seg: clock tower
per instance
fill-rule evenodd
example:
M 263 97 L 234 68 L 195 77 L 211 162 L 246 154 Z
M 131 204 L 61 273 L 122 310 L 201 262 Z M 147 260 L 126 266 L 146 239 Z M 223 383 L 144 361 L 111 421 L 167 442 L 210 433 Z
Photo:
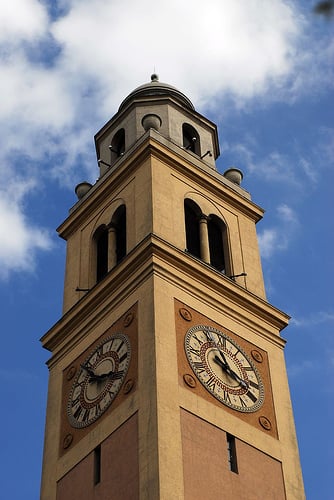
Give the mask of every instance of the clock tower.
M 176 88 L 161 82 L 152 74 L 151 82 L 138 87 L 123 100 L 116 115 L 94 136 L 100 173 L 95 185 L 83 182 L 75 188 L 78 200 L 58 229 L 59 234 L 67 243 L 67 253 L 62 317 L 42 338 L 42 345 L 51 352 L 41 495 L 41 500 L 158 500 L 275 499 L 302 500 L 304 493 L 283 351 L 285 342 L 280 334 L 290 318 L 266 300 L 255 226 L 264 213 L 241 185 L 242 172 L 231 168 L 222 175 L 215 169 L 219 148 L 216 125 L 196 111 L 190 100 Z

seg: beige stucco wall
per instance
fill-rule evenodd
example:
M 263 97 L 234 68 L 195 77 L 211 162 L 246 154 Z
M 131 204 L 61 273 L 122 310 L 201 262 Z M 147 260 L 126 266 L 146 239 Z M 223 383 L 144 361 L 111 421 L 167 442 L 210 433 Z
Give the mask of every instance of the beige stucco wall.
M 263 211 L 250 200 L 246 193 L 179 148 L 159 138 L 159 134 L 150 132 L 137 142 L 129 157 L 125 155 L 116 168 L 107 172 L 71 211 L 69 218 L 60 226 L 59 233 L 67 242 L 63 317 L 42 339 L 44 345 L 51 351 L 49 388 L 41 500 L 56 500 L 56 484 L 80 462 L 87 459 L 94 448 L 119 428 L 123 422 L 136 413 L 138 418 L 139 499 L 144 500 L 184 499 L 190 472 L 184 461 L 191 451 L 192 445 L 184 448 L 184 417 L 179 417 L 187 411 L 224 433 L 228 432 L 236 436 L 240 443 L 240 449 L 246 462 L 254 449 L 270 458 L 277 484 L 282 470 L 288 500 L 302 500 L 303 491 L 293 419 L 283 353 L 284 342 L 280 337 L 280 329 L 286 325 L 288 317 L 266 302 L 255 226 Z M 175 320 L 175 298 L 199 313 L 264 350 L 268 357 L 271 390 L 273 395 L 278 438 L 266 433 L 252 422 L 185 387 L 180 376 L 178 332 Z M 87 349 L 95 344 L 103 333 L 136 303 L 138 304 L 138 371 L 135 388 L 121 404 L 107 412 L 92 429 L 81 438 L 60 457 L 58 452 L 61 434 L 63 371 Z M 246 272 L 248 276 L 232 280 L 185 252 L 185 233 L 183 204 L 186 197 L 193 198 L 206 215 L 215 214 L 224 220 L 228 229 L 228 241 L 232 273 Z M 127 212 L 127 257 L 99 283 L 95 284 L 92 236 L 99 225 L 108 223 L 117 207 L 124 202 Z M 77 292 L 76 287 L 89 290 Z

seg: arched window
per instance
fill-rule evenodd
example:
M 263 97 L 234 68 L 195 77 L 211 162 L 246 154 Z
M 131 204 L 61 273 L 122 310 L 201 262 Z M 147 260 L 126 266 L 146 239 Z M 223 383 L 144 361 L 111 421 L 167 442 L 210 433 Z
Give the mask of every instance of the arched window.
M 111 154 L 111 163 L 112 163 L 117 160 L 117 158 L 123 155 L 125 151 L 125 132 L 124 128 L 120 128 L 114 136 L 111 142 L 110 148 Z
M 200 250 L 200 241 L 199 222 L 199 218 L 201 214 L 201 211 L 197 204 L 190 199 L 185 199 L 184 203 L 185 219 L 186 241 L 186 248 L 188 252 L 197 257 L 201 259 Z
M 108 228 L 104 225 L 99 227 L 95 233 L 94 237 L 96 248 L 96 281 L 98 282 L 107 274 L 108 270 Z
M 102 280 L 108 272 L 118 264 L 126 255 L 126 209 L 125 205 L 120 205 L 113 215 L 110 223 L 108 226 L 102 225 L 97 229 L 94 235 L 96 262 L 96 281 L 98 282 Z
M 221 272 L 226 273 L 226 265 L 224 253 L 224 242 L 226 238 L 226 227 L 223 221 L 215 215 L 210 215 L 208 218 L 208 232 L 210 255 L 210 261 L 211 265 Z
M 186 242 L 186 250 L 191 254 L 225 274 L 226 274 L 228 265 L 227 254 L 227 230 L 223 221 L 217 215 L 206 215 L 202 213 L 200 208 L 195 202 L 190 199 L 185 199 L 184 203 Z
M 200 138 L 198 133 L 194 127 L 187 123 L 182 124 L 183 146 L 185 150 L 191 151 L 197 155 L 200 156 L 200 150 L 201 152 L 200 143 Z

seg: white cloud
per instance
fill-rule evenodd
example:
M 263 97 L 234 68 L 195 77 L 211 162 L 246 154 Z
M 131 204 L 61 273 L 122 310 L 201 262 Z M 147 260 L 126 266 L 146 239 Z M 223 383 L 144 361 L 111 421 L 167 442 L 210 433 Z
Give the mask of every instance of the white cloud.
M 46 26 L 48 18 L 46 10 L 38 0 L 10 0 L 10 2 L 2 2 L 0 9 L 0 42 L 11 43 L 17 44 L 21 40 L 29 41 L 34 40 L 45 33 Z
M 146 82 L 155 65 L 163 80 L 172 82 L 189 93 L 197 103 L 201 100 L 208 103 L 213 96 L 223 92 L 230 92 L 237 98 L 243 99 L 258 95 L 278 84 L 291 73 L 297 60 L 296 47 L 302 28 L 301 19 L 291 4 L 278 0 L 266 3 L 256 0 L 250 2 L 219 0 L 207 0 L 204 10 L 200 0 L 180 2 L 176 0 L 144 0 L 139 3 L 134 0 L 107 3 L 102 0 L 84 0 L 80 2 L 72 2 L 73 7 L 65 17 L 59 19 L 51 28 L 52 33 L 63 49 L 63 63 L 73 70 L 100 77 L 107 86 L 112 86 L 117 101 L 141 81 Z
M 258 241 L 260 249 L 261 254 L 263 258 L 268 258 L 272 256 L 277 250 L 280 246 L 280 234 L 279 230 L 275 229 L 264 229 L 258 236 Z
M 241 142 L 232 143 L 224 142 L 223 149 L 233 157 L 236 165 L 253 177 L 261 178 L 261 181 L 265 181 L 269 183 L 279 183 L 299 194 L 304 192 L 309 187 L 313 188 L 318 184 L 320 175 L 329 175 L 325 172 L 330 170 L 334 161 L 334 129 L 327 127 L 321 127 L 314 131 L 313 139 L 306 152 L 300 145 L 297 137 L 291 137 L 291 141 L 282 145 L 282 151 L 284 147 L 284 153 L 280 150 L 271 151 L 264 156 L 261 150 L 261 139 L 251 132 L 240 138 Z
M 282 221 L 291 224 L 297 224 L 298 222 L 297 216 L 295 212 L 291 207 L 286 204 L 281 204 L 277 209 L 278 214 Z
M 318 173 L 312 164 L 309 160 L 303 157 L 301 157 L 299 161 L 301 168 L 305 175 L 311 182 L 313 184 L 317 183 L 318 179 Z
M 0 279 L 6 279 L 11 271 L 32 271 L 34 268 L 34 259 L 36 250 L 48 250 L 51 246 L 51 241 L 46 231 L 36 227 L 27 220 L 24 214 L 22 204 L 23 199 L 35 185 L 31 182 L 18 181 L 14 184 L 6 186 L 6 191 L 0 191 L 0 239 L 1 243 L 0 248 Z
M 209 0 L 204 11 L 199 0 L 189 2 L 144 0 L 139 3 L 134 0 L 118 1 L 107 3 L 103 0 L 66 1 L 64 14 L 56 20 L 49 19 L 43 5 L 36 0 L 16 0 L 0 6 L 0 14 L 7 33 L 3 40 L 5 49 L 2 53 L 0 91 L 6 98 L 2 103 L 0 114 L 9 136 L 4 142 L 10 146 L 1 149 L 3 156 L 15 142 L 17 149 L 32 143 L 37 130 L 45 129 L 49 135 L 77 134 L 78 128 L 87 128 L 86 122 L 108 118 L 116 110 L 119 103 L 133 87 L 147 80 L 155 65 L 162 74 L 162 80 L 168 81 L 186 90 L 196 103 L 209 104 L 214 96 L 231 95 L 238 101 L 242 102 L 255 96 L 271 95 L 290 79 L 299 60 L 298 47 L 304 23 L 294 6 L 280 0 L 274 0 L 268 4 L 255 0 L 246 4 L 240 0 L 235 1 Z M 50 47 L 60 52 L 47 61 Z M 16 126 L 20 123 L 20 134 L 14 134 L 11 124 Z M 22 42 L 20 47 L 7 45 L 18 40 Z M 49 141 L 41 147 L 48 151 Z M 273 171 L 278 160 L 273 158 Z
M 305 42 L 306 23 L 293 4 L 280 0 L 252 0 L 246 3 L 241 0 L 208 0 L 205 5 L 199 0 L 181 2 L 177 0 L 127 0 L 108 2 L 104 0 L 68 0 L 57 4 L 63 8 L 61 16 L 55 19 L 48 15 L 46 2 L 35 0 L 12 0 L 0 4 L 0 92 L 3 97 L 0 109 L 0 174 L 6 173 L 9 185 L 17 177 L 26 184 L 56 179 L 64 185 L 75 183 L 74 166 L 90 181 L 96 174 L 92 137 L 97 128 L 116 111 L 120 102 L 134 87 L 148 80 L 154 69 L 161 73 L 161 78 L 185 91 L 198 107 L 215 105 L 227 95 L 239 106 L 260 96 L 262 103 L 274 95 L 282 96 L 301 89 L 296 79 L 311 78 L 303 61 L 317 60 L 317 75 L 323 75 L 322 61 L 326 58 L 306 52 L 307 56 L 301 57 L 300 44 Z M 21 197 L 11 199 L 1 192 L 1 230 L 6 242 L 0 253 L 3 273 L 13 269 L 32 268 L 34 251 L 48 248 L 47 238 L 42 229 L 31 227 Z M 268 166 L 260 165 L 260 171 L 279 177 L 285 159 L 278 153 L 273 153 Z M 261 236 L 268 249 L 278 247 L 278 233 L 273 231 Z M 38 170 L 37 162 L 47 162 L 47 168 Z M 19 177 L 22 173 L 22 158 L 24 158 L 24 181 Z M 23 196 L 28 200 L 29 188 Z M 17 231 L 7 231 L 15 225 Z
M 292 165 L 288 157 L 279 151 L 270 151 L 265 157 L 261 157 L 259 151 L 260 147 L 255 136 L 248 133 L 246 137 L 242 137 L 242 142 L 234 143 L 229 144 L 225 143 L 224 148 L 226 152 L 228 150 L 230 155 L 234 156 L 236 164 L 250 175 L 258 177 L 265 181 L 272 183 L 282 183 L 296 187 L 300 182 L 298 173 L 299 167 L 298 160 Z
M 72 122 L 74 117 L 73 100 L 67 84 L 60 71 L 56 71 L 52 69 L 46 69 L 37 65 L 32 64 L 19 52 L 8 60 L 2 62 L 1 67 L 0 92 L 2 96 L 7 96 L 2 101 L 0 112 L 0 119 L 4 124 L 8 120 L 13 121 L 19 119 L 21 127 L 48 128 L 52 128 L 58 131 L 65 125 Z
M 298 217 L 294 209 L 286 204 L 281 204 L 276 209 L 278 220 L 275 227 L 265 229 L 259 233 L 258 238 L 261 256 L 265 259 L 268 259 L 278 252 L 287 250 L 292 239 L 296 238 L 296 230 L 299 224 Z
M 297 327 L 303 327 L 301 328 L 309 327 L 313 328 L 314 326 L 325 323 L 330 323 L 334 321 L 334 313 L 326 311 L 319 311 L 308 316 L 306 317 L 293 317 L 291 320 L 291 324 Z

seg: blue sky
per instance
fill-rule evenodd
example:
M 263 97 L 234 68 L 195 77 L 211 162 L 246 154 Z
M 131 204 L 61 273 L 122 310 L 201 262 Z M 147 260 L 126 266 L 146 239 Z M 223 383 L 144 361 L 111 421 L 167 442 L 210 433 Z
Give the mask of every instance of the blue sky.
M 39 339 L 61 316 L 65 245 L 56 235 L 55 228 L 66 218 L 69 208 L 75 203 L 74 186 L 83 180 L 94 182 L 98 175 L 93 136 L 116 111 L 121 100 L 135 87 L 150 80 L 150 74 L 157 70 L 161 80 L 176 86 L 190 98 L 197 110 L 218 124 L 221 152 L 216 166 L 222 172 L 234 164 L 244 172 L 243 185 L 266 213 L 258 228 L 268 300 L 293 317 L 283 335 L 287 339 L 286 356 L 307 499 L 332 499 L 331 465 L 333 461 L 333 378 L 334 358 L 333 328 L 334 318 L 333 289 L 333 185 L 334 135 L 333 102 L 334 20 L 312 14 L 314 1 L 209 0 L 205 2 L 170 0 L 103 0 L 13 0 L 0 4 L 0 196 L 0 278 L 2 358 L 0 366 L 0 380 L 3 388 L 1 422 L 2 497 L 14 500 L 35 500 L 39 493 L 48 372 L 45 363 L 49 354 L 42 350 Z

